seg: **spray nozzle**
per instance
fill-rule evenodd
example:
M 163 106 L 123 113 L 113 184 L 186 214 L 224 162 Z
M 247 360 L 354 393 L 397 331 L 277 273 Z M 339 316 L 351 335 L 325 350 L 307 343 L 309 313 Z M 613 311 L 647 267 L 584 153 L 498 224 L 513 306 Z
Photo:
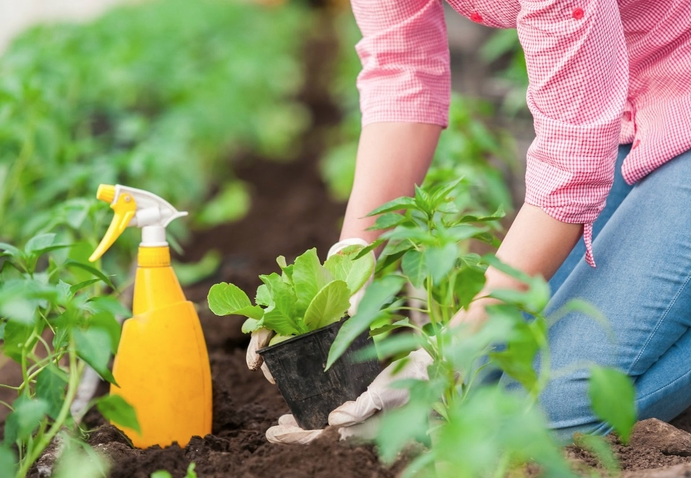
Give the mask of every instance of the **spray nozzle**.
M 166 201 L 155 194 L 142 190 L 119 185 L 109 185 L 101 184 L 97 192 L 97 198 L 110 203 L 111 207 L 115 213 L 107 232 L 89 260 L 93 262 L 99 259 L 110 247 L 128 226 L 136 226 L 142 228 L 142 241 L 141 246 L 155 247 L 166 246 L 165 227 L 174 219 L 187 215 L 187 212 L 178 211 Z

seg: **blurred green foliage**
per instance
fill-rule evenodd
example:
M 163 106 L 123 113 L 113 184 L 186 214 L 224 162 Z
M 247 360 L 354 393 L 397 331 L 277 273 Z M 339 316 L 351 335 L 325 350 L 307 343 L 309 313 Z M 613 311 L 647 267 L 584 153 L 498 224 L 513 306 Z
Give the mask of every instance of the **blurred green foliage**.
M 502 102 L 502 111 L 509 115 L 516 115 L 527 110 L 526 97 L 526 92 L 528 84 L 528 78 L 524 53 L 521 46 L 515 29 L 497 30 L 482 47 L 479 51 L 480 56 L 486 63 L 491 64 L 504 62 L 494 78 L 504 84 L 506 92 Z
M 313 17 L 306 8 L 294 4 L 268 8 L 249 3 L 214 0 L 159 0 L 116 9 L 87 25 L 65 24 L 35 27 L 17 38 L 0 60 L 0 240 L 19 241 L 54 227 L 54 218 L 67 201 L 82 196 L 93 197 L 99 183 L 119 183 L 153 191 L 179 208 L 196 210 L 200 225 L 208 226 L 239 217 L 247 210 L 247 190 L 232 176 L 232 159 L 243 154 L 288 160 L 297 153 L 295 140 L 310 124 L 309 114 L 295 98 L 303 83 L 301 50 Z M 81 204 L 73 222 L 91 211 L 94 205 Z M 184 234 L 184 221 L 175 228 L 178 237 Z M 209 202 L 209 197 L 217 190 L 222 192 Z M 132 244 L 122 244 L 121 249 L 132 250 Z M 99 209 L 103 221 L 105 205 Z

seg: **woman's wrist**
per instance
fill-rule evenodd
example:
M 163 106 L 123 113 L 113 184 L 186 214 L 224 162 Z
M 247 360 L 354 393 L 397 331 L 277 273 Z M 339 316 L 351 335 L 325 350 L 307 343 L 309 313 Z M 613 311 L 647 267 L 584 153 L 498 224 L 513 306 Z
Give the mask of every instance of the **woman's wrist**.
M 531 276 L 541 276 L 548 281 L 566 258 L 582 234 L 582 225 L 563 223 L 551 217 L 535 206 L 524 204 L 510 228 L 497 253 L 497 257 L 503 262 Z M 524 282 L 494 268 L 490 267 L 486 272 L 486 282 L 484 288 L 476 297 L 467 311 L 460 310 L 452 320 L 452 326 L 464 323 L 479 325 L 486 319 L 485 306 L 500 302 L 488 296 L 494 291 L 504 289 L 525 290 L 528 286 Z
M 355 178 L 347 208 L 340 238 L 359 237 L 370 243 L 378 238 L 380 232 L 366 230 L 374 224 L 376 218 L 366 216 L 374 209 L 389 201 L 402 196 L 411 196 L 414 192 L 414 185 L 422 183 L 429 167 L 436 148 L 441 130 L 441 126 L 421 123 L 374 123 L 364 127 L 361 133 L 357 156 Z

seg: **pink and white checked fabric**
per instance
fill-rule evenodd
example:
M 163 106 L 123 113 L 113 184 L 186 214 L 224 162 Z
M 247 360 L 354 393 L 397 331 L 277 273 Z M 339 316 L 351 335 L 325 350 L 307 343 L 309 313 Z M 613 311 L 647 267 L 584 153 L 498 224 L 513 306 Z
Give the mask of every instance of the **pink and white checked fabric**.
M 448 0 L 449 4 L 461 14 L 478 23 L 497 28 L 516 28 L 526 57 L 530 83 L 526 99 L 534 118 L 536 137 L 527 154 L 526 200 L 562 222 L 583 224 L 588 263 L 595 266 L 591 248 L 592 224 L 603 208 L 613 180 L 618 144 L 634 144 L 623 166 L 623 176 L 631 185 L 669 160 L 691 148 L 691 0 Z M 376 122 L 415 122 L 447 125 L 450 96 L 449 54 L 442 0 L 352 0 L 352 7 L 364 38 L 355 46 L 364 67 L 358 78 L 364 125 Z

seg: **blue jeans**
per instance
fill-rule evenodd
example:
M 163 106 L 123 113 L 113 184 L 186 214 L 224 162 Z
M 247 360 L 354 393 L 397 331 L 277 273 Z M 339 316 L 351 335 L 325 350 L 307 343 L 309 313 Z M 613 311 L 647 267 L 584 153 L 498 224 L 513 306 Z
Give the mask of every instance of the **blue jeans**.
M 628 374 L 635 383 L 638 418 L 644 419 L 653 417 L 669 421 L 691 405 L 691 288 L 688 284 L 691 277 L 691 150 L 662 166 L 632 187 L 627 185 L 621 176 L 621 165 L 631 146 L 622 146 L 619 151 L 616 179 L 605 209 L 595 224 L 593 248 L 597 268 L 591 268 L 584 260 L 585 249 L 582 239 L 549 284 L 554 292 L 547 311 L 554 311 L 573 298 L 582 298 L 602 312 L 611 324 L 613 335 L 608 335 L 598 322 L 580 313 L 571 313 L 550 328 L 549 335 L 553 373 L 561 369 L 570 371 L 553 379 L 540 398 L 540 402 L 558 439 L 569 442 L 574 432 L 605 434 L 611 430 L 592 413 L 588 396 L 588 363 L 614 367 Z

